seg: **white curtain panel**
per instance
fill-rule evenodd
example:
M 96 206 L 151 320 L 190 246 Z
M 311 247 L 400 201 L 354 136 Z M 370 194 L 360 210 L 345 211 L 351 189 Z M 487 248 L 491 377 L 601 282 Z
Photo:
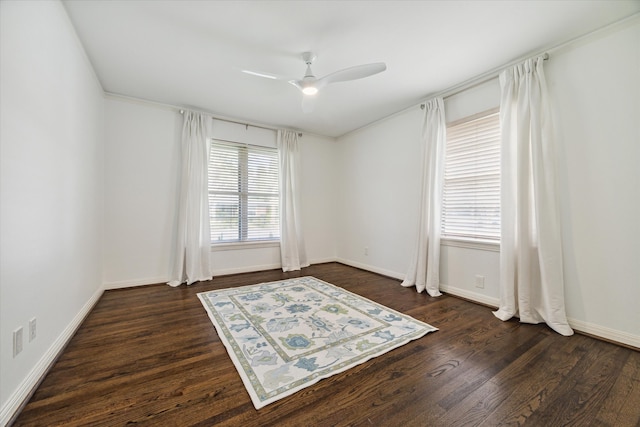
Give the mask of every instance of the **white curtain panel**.
M 178 286 L 183 283 L 191 284 L 197 281 L 208 280 L 212 279 L 210 263 L 210 249 L 211 245 L 208 194 L 208 165 L 210 149 L 210 143 L 209 138 L 212 119 L 200 113 L 185 111 L 182 135 L 182 154 L 180 196 L 178 211 L 177 243 L 174 256 L 175 261 L 169 286 Z
M 446 140 L 446 130 L 444 104 L 442 98 L 434 98 L 426 103 L 422 134 L 423 142 L 423 155 L 420 209 L 416 248 L 407 273 L 402 285 L 407 288 L 415 285 L 418 292 L 425 290 L 432 296 L 440 296 L 439 285 L 439 269 L 441 224 L 442 194 Z
M 501 241 L 500 264 L 500 307 L 494 314 L 503 321 L 517 315 L 523 323 L 538 323 L 545 322 L 554 330 L 563 335 L 572 335 L 573 331 L 568 324 L 565 313 L 562 248 L 559 214 L 555 185 L 555 152 L 551 114 L 543 67 L 544 59 L 540 57 L 531 59 L 500 73 L 501 94 Z
M 281 262 L 283 271 L 294 271 L 309 266 L 307 259 L 302 226 L 300 203 L 300 168 L 298 136 L 296 132 L 285 130 L 277 130 L 277 141 L 279 160 L 280 214 L 280 230 Z

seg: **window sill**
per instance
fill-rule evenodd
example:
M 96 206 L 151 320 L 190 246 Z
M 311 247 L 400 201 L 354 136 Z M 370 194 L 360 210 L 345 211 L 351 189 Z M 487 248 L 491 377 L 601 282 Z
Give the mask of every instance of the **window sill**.
M 280 247 L 280 240 L 273 240 L 271 241 L 264 241 L 242 242 L 220 243 L 215 243 L 211 244 L 211 250 L 212 252 L 232 250 L 253 249 L 263 248 Z
M 470 249 L 490 251 L 496 252 L 500 252 L 500 244 L 499 242 L 480 240 L 471 239 L 451 238 L 441 238 L 441 246 L 447 246 L 458 247 Z

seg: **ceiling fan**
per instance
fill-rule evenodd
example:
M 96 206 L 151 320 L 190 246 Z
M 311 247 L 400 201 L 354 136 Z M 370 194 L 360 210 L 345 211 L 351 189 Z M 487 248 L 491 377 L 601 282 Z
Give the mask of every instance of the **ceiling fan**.
M 337 71 L 320 78 L 316 78 L 311 69 L 311 66 L 317 57 L 313 52 L 304 52 L 301 56 L 307 67 L 304 77 L 300 79 L 291 78 L 268 73 L 257 72 L 248 70 L 242 70 L 244 73 L 261 77 L 277 80 L 285 81 L 296 87 L 302 92 L 303 96 L 302 106 L 303 112 L 307 113 L 312 111 L 316 94 L 324 87 L 328 84 L 359 79 L 377 74 L 386 70 L 386 64 L 382 62 L 361 65 L 351 67 Z

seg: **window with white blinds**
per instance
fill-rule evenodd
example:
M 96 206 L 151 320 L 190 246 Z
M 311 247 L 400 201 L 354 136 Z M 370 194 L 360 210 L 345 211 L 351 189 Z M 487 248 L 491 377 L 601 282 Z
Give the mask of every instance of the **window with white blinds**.
M 211 244 L 220 243 L 278 240 L 280 236 L 279 221 L 278 155 L 276 149 L 213 140 L 211 149 L 208 180 L 211 235 Z
M 442 238 L 479 240 L 500 242 L 500 128 L 499 111 L 493 110 L 452 124 L 447 127 L 447 140 L 443 200 L 442 223 Z

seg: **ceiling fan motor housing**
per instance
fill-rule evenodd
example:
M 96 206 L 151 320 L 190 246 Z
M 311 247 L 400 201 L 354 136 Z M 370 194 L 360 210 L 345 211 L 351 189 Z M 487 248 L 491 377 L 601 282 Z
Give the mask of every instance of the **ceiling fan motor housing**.
M 317 55 L 312 52 L 305 52 L 301 55 L 303 60 L 307 65 L 311 65 L 314 62 L 317 57 Z

